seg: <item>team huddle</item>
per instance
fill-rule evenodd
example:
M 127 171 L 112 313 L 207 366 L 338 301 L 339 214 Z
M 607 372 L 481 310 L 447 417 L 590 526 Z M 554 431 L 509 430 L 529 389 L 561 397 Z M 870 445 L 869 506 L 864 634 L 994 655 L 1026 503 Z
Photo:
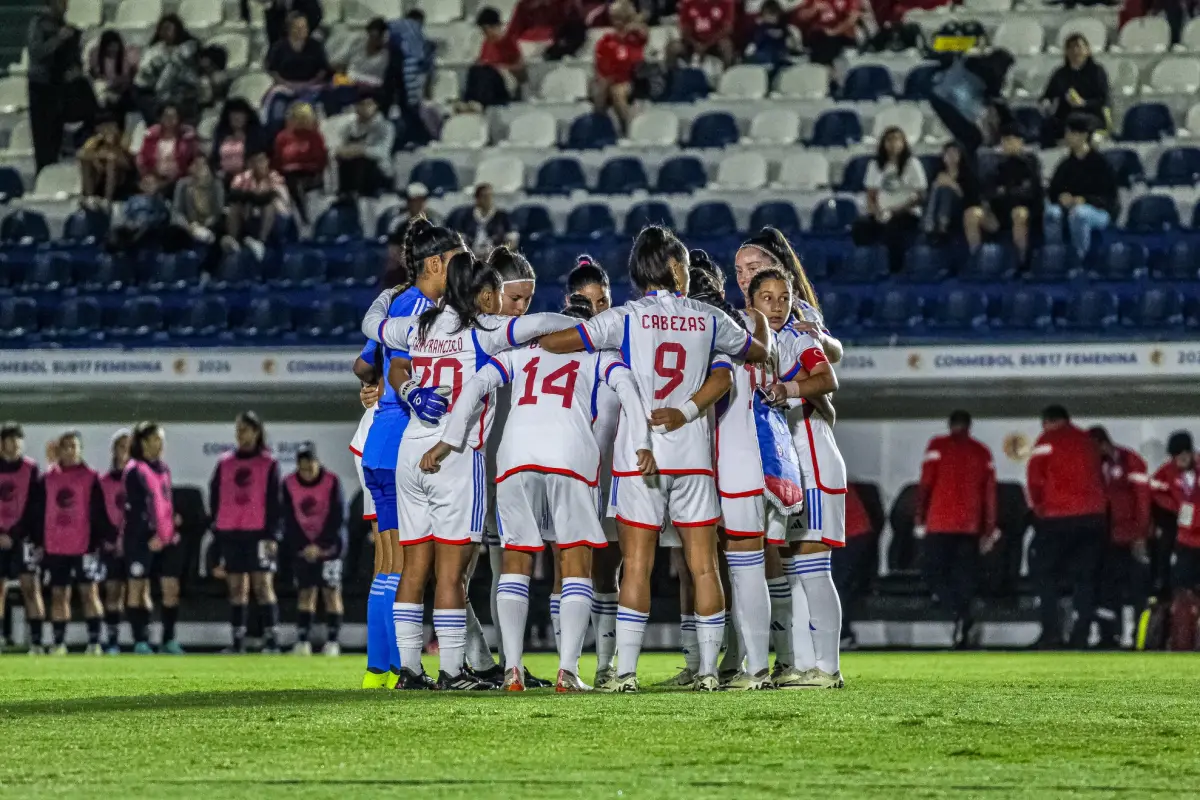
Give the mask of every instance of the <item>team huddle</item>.
M 629 260 L 630 277 L 642 296 L 612 308 L 608 274 L 585 255 L 568 277 L 566 305 L 560 313 L 526 313 L 536 288 L 536 272 L 524 257 L 501 246 L 483 262 L 472 255 L 458 234 L 419 218 L 408 224 L 401 269 L 392 271 L 361 325 L 368 341 L 355 366 L 366 411 L 352 445 L 376 532 L 376 572 L 368 605 L 368 666 L 363 688 L 510 690 L 548 686 L 524 669 L 522 655 L 535 555 L 552 547 L 556 581 L 550 608 L 560 661 L 555 687 L 558 692 L 590 691 L 579 675 L 579 660 L 589 626 L 594 629 L 598 662 L 594 688 L 606 692 L 638 692 L 637 666 L 650 610 L 650 577 L 658 544 L 669 547 L 679 567 L 685 668 L 670 683 L 699 691 L 842 687 L 838 652 L 842 611 L 831 573 L 831 551 L 845 543 L 846 469 L 832 434 L 840 343 L 825 330 L 815 294 L 787 238 L 769 227 L 743 244 L 736 256 L 737 281 L 747 307 L 737 311 L 724 300 L 724 276 L 703 251 L 690 251 L 666 229 L 650 226 L 637 237 Z M 495 663 L 465 593 L 483 542 L 492 566 L 491 611 L 500 633 L 500 664 Z M 424 596 L 430 581 L 440 665 L 436 681 L 422 669 Z

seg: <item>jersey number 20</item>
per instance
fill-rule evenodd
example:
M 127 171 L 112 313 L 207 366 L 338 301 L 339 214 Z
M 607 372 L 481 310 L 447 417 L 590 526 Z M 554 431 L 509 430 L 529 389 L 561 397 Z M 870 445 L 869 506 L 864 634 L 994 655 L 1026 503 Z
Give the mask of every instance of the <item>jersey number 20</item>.
M 563 409 L 572 408 L 574 389 L 578 373 L 579 363 L 572 361 L 549 374 L 541 381 L 540 394 L 544 396 L 549 395 L 560 397 Z M 535 391 L 540 357 L 535 357 L 526 364 L 521 371 L 525 373 L 525 390 L 518 401 L 518 405 L 536 404 L 538 400 Z

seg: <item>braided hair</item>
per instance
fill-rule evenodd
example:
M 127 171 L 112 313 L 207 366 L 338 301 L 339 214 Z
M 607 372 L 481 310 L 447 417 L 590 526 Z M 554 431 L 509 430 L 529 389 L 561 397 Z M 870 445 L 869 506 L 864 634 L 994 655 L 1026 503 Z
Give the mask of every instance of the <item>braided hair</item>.
M 745 323 L 741 315 L 726 300 L 724 286 L 724 272 L 704 250 L 692 249 L 689 255 L 691 265 L 689 271 L 689 297 L 720 309 L 745 329 Z
M 566 316 L 572 317 L 584 321 L 590 320 L 594 315 L 591 300 L 584 295 L 576 293 L 573 293 L 566 298 L 565 305 L 561 313 Z
M 478 260 L 469 250 L 453 255 L 447 267 L 446 289 L 442 304 L 434 306 L 421 314 L 418 323 L 419 338 L 426 338 L 439 315 L 446 309 L 453 310 L 458 315 L 460 323 L 458 331 L 480 326 L 480 314 L 476 300 L 481 291 L 488 288 L 498 294 L 502 281 L 496 270 L 485 262 Z

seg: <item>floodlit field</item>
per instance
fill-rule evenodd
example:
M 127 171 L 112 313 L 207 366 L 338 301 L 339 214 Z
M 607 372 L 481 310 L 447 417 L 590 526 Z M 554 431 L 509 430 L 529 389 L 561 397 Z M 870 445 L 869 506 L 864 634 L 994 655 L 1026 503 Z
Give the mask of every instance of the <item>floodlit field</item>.
M 695 798 L 780 798 L 984 796 L 1181 797 L 1200 793 L 1200 658 L 1185 655 L 945 654 L 852 654 L 844 661 L 845 691 L 698 695 L 685 692 L 647 692 L 637 696 L 558 696 L 547 690 L 517 695 L 372 692 L 350 689 L 359 678 L 362 658 L 222 657 L 0 658 L 0 797 L 230 797 Z M 669 676 L 679 661 L 672 655 L 651 655 L 644 658 L 643 683 Z M 553 661 L 545 656 L 529 659 L 534 672 L 551 677 Z

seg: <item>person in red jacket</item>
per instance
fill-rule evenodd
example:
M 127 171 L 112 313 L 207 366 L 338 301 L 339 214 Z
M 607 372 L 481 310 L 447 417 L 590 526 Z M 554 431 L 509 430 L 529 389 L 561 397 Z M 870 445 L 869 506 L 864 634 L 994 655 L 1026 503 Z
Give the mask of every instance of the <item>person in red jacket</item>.
M 197 139 L 193 128 L 182 123 L 178 107 L 170 102 L 161 107 L 159 123 L 150 127 L 145 136 L 137 157 L 138 168 L 141 175 L 151 174 L 157 176 L 162 185 L 165 196 L 171 196 L 175 183 L 189 172 L 191 161 L 197 156 Z
M 1200 518 L 1197 514 L 1197 507 L 1200 503 L 1200 463 L 1194 451 L 1191 434 L 1179 430 L 1168 438 L 1168 453 L 1170 457 L 1156 472 L 1151 481 L 1154 503 L 1158 510 L 1162 535 L 1163 566 L 1169 565 L 1173 559 L 1165 554 L 1174 552 L 1174 564 L 1171 569 L 1170 584 L 1174 590 L 1194 590 L 1200 586 Z
M 647 40 L 647 29 L 632 4 L 626 0 L 617 0 L 609 9 L 614 29 L 603 36 L 597 43 L 595 50 L 595 64 L 596 74 L 592 91 L 592 98 L 596 113 L 606 113 L 610 105 L 618 116 L 623 130 L 627 130 L 633 116 L 632 97 L 634 74 L 643 61 Z
M 727 69 L 732 64 L 735 57 L 734 33 L 737 20 L 737 4 L 732 0 L 680 0 L 678 7 L 679 30 L 680 38 L 669 44 L 666 53 L 667 65 L 672 66 L 681 61 L 685 62 L 711 55 L 716 56 Z
M 1108 500 L 1104 483 L 1100 452 L 1086 431 L 1072 424 L 1067 410 L 1058 404 L 1044 409 L 1042 416 L 1043 432 L 1036 442 L 1027 466 L 1027 491 L 1035 522 L 1036 535 L 1030 554 L 1030 568 L 1039 599 L 1042 629 L 1038 647 L 1059 647 L 1062 643 L 1059 633 L 1062 629 L 1058 612 L 1059 588 L 1065 581 L 1070 583 L 1076 617 L 1068 641 L 1069 646 L 1081 649 L 1086 646 L 1095 604 L 1098 567 L 1106 539 Z
M 854 636 L 851 627 L 851 612 L 856 601 L 868 590 L 875 561 L 873 557 L 877 542 L 877 531 L 865 507 L 856 484 L 848 483 L 846 498 L 846 539 L 844 547 L 832 561 L 832 572 L 833 580 L 843 607 L 842 622 L 842 649 L 853 646 Z
M 307 192 L 323 187 L 323 174 L 328 165 L 328 153 L 326 144 L 317 124 L 316 116 L 310 103 L 297 102 L 289 108 L 285 128 L 277 135 L 274 144 L 273 162 L 278 172 L 283 175 L 290 195 L 302 220 L 307 223 L 308 217 L 305 199 Z
M 916 530 L 923 535 L 922 558 L 924 575 L 937 603 L 955 619 L 955 646 L 968 645 L 972 626 L 971 605 L 977 590 L 979 553 L 989 553 L 999 536 L 996 521 L 996 482 L 992 455 L 988 448 L 970 435 L 971 415 L 963 410 L 956 410 L 949 416 L 949 434 L 933 438 L 927 446 L 923 459 L 914 520 Z

